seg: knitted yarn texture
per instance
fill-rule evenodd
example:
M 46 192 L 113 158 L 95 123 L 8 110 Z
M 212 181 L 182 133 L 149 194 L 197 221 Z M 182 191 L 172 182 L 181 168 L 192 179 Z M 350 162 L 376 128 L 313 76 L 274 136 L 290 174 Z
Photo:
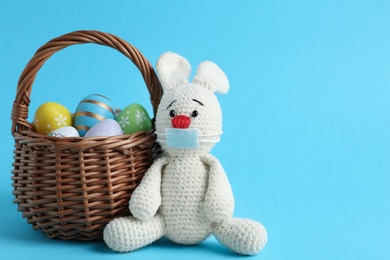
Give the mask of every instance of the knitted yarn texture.
M 192 82 L 188 81 L 191 70 L 189 62 L 184 58 L 174 53 L 168 52 L 162 55 L 157 62 L 156 69 L 164 91 L 156 116 L 156 129 L 157 139 L 165 154 L 155 161 L 145 174 L 140 184 L 131 196 L 129 206 L 132 216 L 118 218 L 113 220 L 104 228 L 104 240 L 111 249 L 120 252 L 129 252 L 147 245 L 164 236 L 177 243 L 185 245 L 191 245 L 199 243 L 213 234 L 219 242 L 238 254 L 249 255 L 256 254 L 266 245 L 267 235 L 265 228 L 258 222 L 247 219 L 233 218 L 234 200 L 232 189 L 223 168 L 217 159 L 208 153 L 219 140 L 219 136 L 222 132 L 222 113 L 217 99 L 213 92 L 224 94 L 228 92 L 229 84 L 226 76 L 216 64 L 208 61 L 201 63 Z M 179 142 L 168 138 L 182 138 Z

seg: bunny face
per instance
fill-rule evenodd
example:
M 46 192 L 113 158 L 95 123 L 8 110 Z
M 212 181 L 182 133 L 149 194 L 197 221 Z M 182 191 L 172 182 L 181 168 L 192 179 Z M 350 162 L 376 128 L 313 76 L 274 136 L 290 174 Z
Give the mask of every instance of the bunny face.
M 157 64 L 157 71 L 164 90 L 164 94 L 161 100 L 156 117 L 156 131 L 158 136 L 158 140 L 163 149 L 170 155 L 182 155 L 186 154 L 193 155 L 194 153 L 203 154 L 208 153 L 219 139 L 220 134 L 222 133 L 222 119 L 221 110 L 217 99 L 213 92 L 216 91 L 226 93 L 228 88 L 228 83 L 225 75 L 214 63 L 206 62 L 200 64 L 195 77 L 192 83 L 188 82 L 188 77 L 191 69 L 189 63 L 182 57 L 176 54 L 171 53 L 167 53 L 162 55 Z

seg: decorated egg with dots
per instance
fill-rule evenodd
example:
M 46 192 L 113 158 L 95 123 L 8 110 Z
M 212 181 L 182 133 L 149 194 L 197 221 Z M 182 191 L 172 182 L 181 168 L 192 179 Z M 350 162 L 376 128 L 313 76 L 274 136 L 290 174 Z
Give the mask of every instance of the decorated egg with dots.
M 122 129 L 124 134 L 131 134 L 142 131 L 147 131 L 152 129 L 152 123 L 150 118 L 145 108 L 139 104 L 135 103 L 128 106 L 121 111 L 118 115 L 116 119 Z
M 110 99 L 102 95 L 97 94 L 93 94 L 88 96 L 81 100 L 76 109 L 74 116 L 74 126 L 78 131 L 81 137 L 83 137 L 89 129 L 99 122 L 105 119 L 115 119 L 116 112 L 116 108 Z
M 38 107 L 35 113 L 33 123 L 33 128 L 35 132 L 42 134 L 47 135 L 51 132 L 59 128 L 66 126 L 71 126 L 73 122 L 72 121 L 72 115 L 68 109 L 64 106 L 58 103 L 54 102 L 46 102 Z
M 87 137 L 110 136 L 122 135 L 122 130 L 117 121 L 113 119 L 105 119 L 96 124 L 88 130 L 84 137 L 87 138 Z
M 77 130 L 72 126 L 64 126 L 59 128 L 55 130 L 54 130 L 47 135 L 49 136 L 61 138 L 70 137 L 79 137 L 79 134 Z

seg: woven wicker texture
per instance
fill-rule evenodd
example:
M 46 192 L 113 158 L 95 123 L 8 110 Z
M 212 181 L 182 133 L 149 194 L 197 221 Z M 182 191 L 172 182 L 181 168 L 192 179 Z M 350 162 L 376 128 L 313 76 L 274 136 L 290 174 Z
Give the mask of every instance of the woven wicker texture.
M 27 120 L 33 82 L 39 70 L 47 59 L 56 52 L 71 45 L 77 44 L 92 43 L 108 46 L 117 50 L 130 59 L 141 72 L 149 92 L 154 114 L 161 99 L 162 89 L 152 66 L 137 49 L 125 41 L 111 34 L 95 31 L 76 31 L 51 40 L 38 49 L 23 71 L 19 80 L 11 117 L 12 121 L 12 134 L 15 140 L 14 159 L 12 176 L 15 198 L 14 202 L 18 204 L 18 209 L 35 230 L 41 229 L 51 238 L 84 240 L 101 239 L 104 227 L 112 218 L 129 215 L 128 202 L 132 193 L 159 152 L 155 140 L 154 129 L 147 132 L 109 137 L 71 138 L 59 138 L 46 136 L 33 132 L 33 127 Z

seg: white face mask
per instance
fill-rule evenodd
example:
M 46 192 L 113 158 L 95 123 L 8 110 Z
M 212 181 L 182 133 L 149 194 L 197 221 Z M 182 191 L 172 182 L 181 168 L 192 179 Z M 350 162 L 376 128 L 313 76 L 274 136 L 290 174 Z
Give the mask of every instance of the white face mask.
M 198 148 L 201 143 L 216 143 L 220 141 L 219 137 L 222 132 L 199 135 L 198 133 L 198 129 L 191 128 L 187 129 L 171 128 L 165 128 L 165 134 L 156 132 L 158 136 L 157 141 L 160 142 L 166 142 L 167 146 L 171 148 Z

